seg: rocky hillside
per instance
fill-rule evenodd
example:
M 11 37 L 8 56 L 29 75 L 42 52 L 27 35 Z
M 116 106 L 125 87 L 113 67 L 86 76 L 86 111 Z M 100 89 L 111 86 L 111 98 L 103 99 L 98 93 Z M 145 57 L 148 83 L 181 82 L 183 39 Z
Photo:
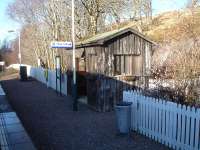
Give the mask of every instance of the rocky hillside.
M 151 25 L 150 26 L 149 30 L 146 30 L 145 33 L 149 36 L 155 41 L 161 43 L 165 42 L 169 42 L 173 40 L 179 40 L 184 36 L 192 37 L 193 36 L 198 36 L 200 32 L 200 8 L 195 8 L 197 9 L 191 10 L 188 9 L 180 11 L 168 12 L 162 14 L 154 17 Z
M 153 40 L 158 43 L 169 42 L 173 40 L 178 40 L 184 36 L 182 35 L 193 36 L 190 34 L 194 34 L 198 35 L 200 32 L 200 7 L 199 7 L 192 10 L 188 9 L 177 11 L 166 12 L 153 17 L 151 23 L 148 23 L 145 19 L 141 21 L 130 21 L 124 22 L 120 24 L 114 24 L 106 29 L 106 31 L 124 27 L 132 27 L 138 30 L 148 36 Z

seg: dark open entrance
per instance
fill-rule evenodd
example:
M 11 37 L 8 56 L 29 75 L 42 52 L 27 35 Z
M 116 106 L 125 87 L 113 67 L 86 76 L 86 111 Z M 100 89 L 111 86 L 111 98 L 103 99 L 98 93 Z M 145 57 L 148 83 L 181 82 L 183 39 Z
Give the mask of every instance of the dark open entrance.
M 87 85 L 86 76 L 86 72 L 82 71 L 78 71 L 77 74 L 77 92 L 79 97 L 86 96 L 87 94 Z
M 84 103 L 87 103 L 87 80 L 86 78 L 87 74 L 85 70 L 85 60 L 82 56 L 81 58 L 76 58 L 76 68 L 77 66 L 76 71 L 77 69 L 76 74 L 77 90 L 77 92 L 78 100 Z M 73 72 L 69 71 L 71 72 L 68 72 L 68 80 L 67 84 L 68 92 L 69 95 L 72 95 L 72 91 L 73 79 Z
M 83 102 L 81 103 L 86 103 L 87 105 L 87 82 L 86 77 L 87 75 L 85 67 L 85 58 L 83 57 L 79 58 L 76 59 L 77 73 L 77 87 L 78 101 Z

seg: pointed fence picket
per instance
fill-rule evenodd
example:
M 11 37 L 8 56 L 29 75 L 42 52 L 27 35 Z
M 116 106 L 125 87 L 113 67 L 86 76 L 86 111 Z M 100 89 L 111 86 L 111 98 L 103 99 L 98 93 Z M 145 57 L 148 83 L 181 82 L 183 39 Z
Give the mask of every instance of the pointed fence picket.
M 136 131 L 144 135 L 173 149 L 182 150 L 200 150 L 200 110 L 193 107 L 178 104 L 160 99 L 156 99 L 151 97 L 147 97 L 143 95 L 138 91 L 123 91 L 123 100 L 127 102 L 132 102 L 131 109 L 131 126 L 132 130 Z

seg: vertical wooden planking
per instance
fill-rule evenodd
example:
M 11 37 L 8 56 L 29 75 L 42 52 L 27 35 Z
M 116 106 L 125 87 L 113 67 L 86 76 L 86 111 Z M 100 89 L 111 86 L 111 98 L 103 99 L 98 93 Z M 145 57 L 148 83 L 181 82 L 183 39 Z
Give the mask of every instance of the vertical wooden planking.
M 153 128 L 154 136 L 154 140 L 157 141 L 157 137 L 156 124 L 158 123 L 157 120 L 157 114 L 156 110 L 157 112 L 156 104 L 157 106 L 156 100 L 154 97 L 154 121 Z
M 134 52 L 132 53 L 136 54 L 137 44 L 136 38 L 138 38 L 134 35 L 133 37 L 134 45 L 133 44 L 134 49 L 133 47 Z
M 168 135 L 167 133 L 168 139 L 168 144 L 171 149 L 172 147 L 172 139 L 173 125 L 173 103 L 172 102 L 168 102 L 169 111 L 168 109 L 169 116 L 167 117 L 169 117 L 168 122 Z
M 129 91 L 128 94 L 129 92 L 128 100 L 129 98 L 128 102 L 132 102 L 131 109 L 131 115 L 132 113 L 131 118 L 132 118 L 131 122 L 131 126 L 132 130 L 135 130 L 135 126 L 134 123 L 136 118 L 135 117 L 135 111 L 134 113 L 135 109 L 135 96 L 134 92 Z
M 117 54 L 117 48 L 118 50 L 117 43 L 118 39 L 114 41 L 113 44 L 113 55 Z
M 119 41 L 119 49 L 118 53 L 121 54 L 123 53 L 123 40 L 121 39 L 117 40 Z
M 156 98 L 155 101 L 155 119 L 156 117 L 155 122 L 155 140 L 158 141 L 158 126 L 159 122 L 158 117 L 159 113 L 158 115 L 158 102 Z
M 134 39 L 134 34 L 131 34 L 130 37 L 130 53 L 134 54 L 134 44 L 135 46 Z
M 186 107 L 184 104 L 181 111 L 182 117 L 182 123 L 181 121 L 182 126 L 181 133 L 181 149 L 184 149 L 185 147 L 185 131 L 186 117 Z
M 162 100 L 158 100 L 158 142 L 162 143 L 161 142 L 161 128 L 162 124 L 161 111 L 162 104 Z
M 137 131 L 137 122 L 138 118 L 137 113 L 137 102 L 138 96 L 136 92 L 133 105 L 133 109 L 135 116 L 134 114 L 134 118 L 135 118 L 133 123 L 134 125 L 134 130 Z
M 148 124 L 147 115 L 147 111 L 148 113 L 147 108 L 147 104 L 145 99 L 144 110 L 145 108 L 144 116 L 145 114 L 144 122 L 145 134 L 147 137 L 147 122 Z
M 133 73 L 133 67 L 132 69 L 133 64 L 133 60 L 132 57 L 134 56 L 129 56 L 129 74 L 132 75 Z
M 134 96 L 132 92 L 131 91 L 127 91 L 129 92 L 125 92 L 127 93 L 127 98 L 128 96 L 127 100 L 128 98 L 127 102 L 132 102 L 131 109 L 131 129 L 134 130 L 133 127 L 134 116 L 132 115 L 134 115 L 133 108 L 133 99 L 132 99 Z M 132 97 L 132 98 L 131 99 L 131 97 Z
M 140 111 L 140 107 L 138 107 L 139 103 L 137 99 L 137 113 L 138 117 L 137 124 L 137 128 L 140 134 L 140 122 L 141 116 Z M 143 99 L 142 98 L 142 97 L 141 95 L 139 100 Z
M 141 98 L 138 102 L 138 107 L 140 115 L 140 119 L 139 128 L 141 134 L 143 134 L 142 127 L 142 118 L 143 120 L 142 113 L 142 103 L 140 102 L 142 102 Z
M 110 54 L 109 52 L 110 64 L 110 76 L 114 76 L 114 56 L 113 58 L 114 52 L 114 41 L 111 45 Z M 99 47 L 99 49 L 100 49 L 100 48 Z M 100 53 L 100 50 L 99 51 Z
M 162 110 L 162 144 L 165 144 L 166 139 L 165 135 L 166 131 L 165 133 L 166 127 L 166 123 L 165 118 L 166 120 L 166 113 L 165 109 L 166 105 L 165 106 L 165 101 L 163 101 Z
M 189 142 L 190 138 L 189 140 L 190 134 L 190 125 L 191 113 L 191 109 L 188 105 L 186 113 L 186 130 L 185 139 L 185 143 L 188 147 L 189 146 Z
M 145 98 L 146 104 L 145 102 L 146 106 L 146 120 L 145 118 L 146 122 L 146 136 L 149 136 L 149 102 L 147 98 Z
M 148 135 L 151 139 L 151 104 L 148 98 L 147 97 L 148 105 Z
M 200 148 L 199 145 L 199 139 L 200 139 L 199 135 L 200 121 L 200 109 L 197 109 L 196 113 L 195 117 L 196 115 L 195 119 L 196 117 L 195 128 L 196 126 L 195 131 L 195 150 L 198 150 Z
M 132 34 L 130 34 L 129 37 L 129 52 L 131 55 L 132 51 L 132 47 L 133 49 L 132 44 L 133 46 Z
M 125 101 L 127 101 L 127 97 L 129 96 L 127 91 L 123 91 L 123 101 L 127 102 Z
M 147 129 L 148 133 L 148 137 L 152 138 L 151 137 L 150 128 L 151 121 L 150 116 L 151 118 L 151 112 L 150 103 L 148 99 L 147 98 L 147 102 L 148 106 L 147 104 L 148 111 L 148 115 L 147 113 L 148 119 L 147 117 L 148 122 L 148 126 Z
M 143 120 L 142 111 L 142 106 L 143 108 L 142 104 L 143 106 L 142 100 L 141 98 L 138 102 L 138 105 L 139 109 L 138 107 L 140 115 L 139 128 L 141 135 L 143 133 L 142 124 L 142 118 Z
M 150 121 L 150 125 L 149 123 L 150 127 L 150 129 L 149 127 L 150 131 L 150 138 L 153 139 L 152 125 L 153 123 L 153 107 L 152 98 L 149 98 L 148 100 L 150 104 L 150 119 L 149 117 Z
M 133 101 L 131 97 L 133 97 L 134 96 L 132 92 L 131 91 L 127 91 L 129 92 L 129 98 L 128 102 L 132 102 L 131 109 L 131 130 L 135 130 L 133 128 L 133 123 L 134 117 L 133 114 L 134 116 L 133 109 Z
M 166 101 L 166 123 L 165 121 L 166 127 L 166 132 L 165 137 L 166 135 L 166 141 L 165 143 L 168 147 L 169 145 L 169 129 L 170 131 L 169 127 L 170 119 L 169 114 L 170 110 L 169 112 L 170 108 L 169 105 Z
M 128 34 L 126 38 L 127 42 L 127 54 L 131 54 L 131 44 L 130 46 L 131 40 L 130 42 L 131 38 L 131 34 L 129 34 L 129 36 Z
M 122 38 L 123 40 L 123 53 L 126 53 L 127 51 L 127 46 L 126 48 L 127 44 L 126 37 Z
M 174 119 L 174 112 L 173 108 L 174 110 L 173 103 L 171 103 L 170 106 L 170 120 L 169 125 L 170 123 L 169 130 L 169 136 L 170 146 L 172 149 L 173 145 L 173 125 L 175 124 Z
M 159 123 L 159 117 L 158 119 L 159 115 L 159 109 L 158 108 L 159 104 L 157 98 L 155 101 L 155 113 L 156 117 L 155 122 L 155 137 L 156 135 L 155 139 L 156 141 L 160 141 L 157 139 L 159 139 L 158 135 L 159 133 L 159 129 L 158 131 L 159 127 L 158 129 Z
M 139 127 L 140 121 L 140 110 L 138 108 L 138 99 L 136 103 L 137 119 L 137 124 L 136 122 L 137 131 L 140 132 L 140 127 L 139 129 L 140 125 Z M 139 95 L 139 99 L 141 100 L 141 95 Z
M 139 124 L 140 127 L 141 132 L 140 130 L 141 135 L 143 132 L 143 108 L 142 110 L 143 106 L 143 102 L 142 104 L 143 99 L 139 101 L 139 105 L 138 106 L 140 110 L 140 126 Z
M 125 63 L 124 56 L 122 55 L 120 56 L 121 68 L 120 66 L 121 70 L 121 74 L 125 73 L 125 65 L 124 67 Z
M 170 113 L 169 118 L 170 116 L 169 129 L 169 145 L 171 149 L 173 146 L 173 126 L 175 123 L 174 121 L 173 123 L 174 119 L 173 116 L 174 118 L 174 112 L 173 108 L 174 110 L 173 103 L 172 101 L 169 106 L 170 106 Z
M 137 104 L 138 102 L 137 106 L 139 117 L 138 126 L 137 124 L 139 132 L 141 135 L 142 133 L 142 122 L 141 124 L 142 120 L 142 102 L 141 104 L 142 99 L 138 100 Z
M 141 112 L 140 111 L 141 115 L 141 119 L 140 117 L 141 121 L 140 119 L 140 125 L 142 132 L 140 133 L 144 133 L 144 127 L 143 123 L 144 119 L 144 107 L 145 101 L 145 97 L 144 96 L 142 97 L 141 98 L 139 102 L 139 105 Z M 141 105 L 140 106 L 140 104 L 141 104 Z
M 132 110 L 131 109 L 132 115 L 132 122 L 131 127 L 132 125 L 132 130 L 136 131 L 135 130 L 135 128 L 134 123 L 136 118 L 135 118 L 134 105 L 134 99 L 133 98 L 135 97 L 135 93 L 133 92 L 131 92 L 132 100 L 131 98 L 132 106 L 131 104 Z
M 137 36 L 135 36 L 135 43 L 136 49 L 135 50 L 135 54 L 138 55 L 139 43 L 139 39 L 141 39 Z
M 151 134 L 151 139 L 154 139 L 153 127 L 154 117 L 154 111 L 153 102 L 153 98 L 150 98 L 149 100 L 151 104 L 151 118 L 150 116 L 151 120 L 150 128 Z
M 120 45 L 121 47 L 120 43 L 120 39 L 117 39 L 116 44 L 116 53 L 119 54 L 120 52 Z
M 167 102 L 160 100 L 159 101 L 149 97 L 146 97 L 137 92 L 133 92 L 127 91 L 129 92 L 123 92 L 123 97 L 124 101 L 128 101 L 133 102 L 132 113 L 132 122 L 134 125 L 134 130 L 138 131 L 143 134 L 147 136 L 173 148 L 174 149 L 184 149 L 199 150 L 199 141 L 200 113 L 199 109 L 195 110 L 194 106 L 192 109 L 188 106 L 186 110 L 186 105 L 182 106 L 171 102 Z M 137 106 L 140 108 L 137 110 Z
M 155 118 L 154 129 L 155 135 L 155 139 L 157 142 L 157 139 L 158 135 L 157 137 L 158 133 L 157 127 L 158 121 L 158 117 L 157 104 L 158 104 L 156 99 L 155 98 L 154 110 L 155 108 L 155 113 L 154 114 Z
M 178 119 L 177 121 L 178 117 L 177 119 L 178 115 L 178 105 L 175 103 L 173 103 L 173 109 L 172 107 L 173 115 L 173 120 L 172 121 L 173 123 L 172 130 L 173 128 L 172 133 L 172 145 L 174 150 L 176 147 L 176 143 L 177 129 L 178 131 L 177 127 L 177 123 Z
M 137 117 L 136 105 L 138 104 L 136 104 L 138 97 L 137 98 L 137 93 L 134 93 L 135 97 L 134 98 L 133 108 L 134 116 L 134 120 L 133 124 L 134 126 L 134 130 L 137 131 L 137 127 L 136 124 L 138 115 Z
M 181 125 L 182 120 L 180 119 L 182 119 L 181 112 L 182 107 L 181 104 L 179 104 L 177 110 L 178 115 L 177 128 L 177 136 L 176 145 L 176 149 L 180 149 L 181 145 L 180 142 L 181 144 L 181 133 L 182 129 L 181 131 L 182 123 Z
M 127 55 L 125 56 L 124 57 L 124 61 L 125 65 L 124 63 L 125 68 L 124 69 L 126 70 L 124 71 L 127 76 L 129 73 L 129 69 L 130 71 L 129 66 L 129 56 Z
M 149 137 L 152 138 L 151 126 L 152 124 L 152 106 L 151 99 L 150 101 L 148 97 L 147 100 L 148 98 L 149 108 L 149 119 L 148 117 L 149 123 L 149 128 L 148 126 L 149 132 Z
M 190 146 L 192 150 L 194 147 L 194 142 L 195 128 L 195 123 L 194 125 L 195 121 L 195 109 L 196 108 L 192 107 L 191 112 L 191 120 L 190 133 Z
M 162 140 L 162 118 L 163 120 L 162 115 L 162 107 L 163 103 L 162 105 L 162 100 L 159 100 L 158 105 L 159 105 L 158 109 L 159 115 L 158 119 L 159 117 L 158 121 L 159 119 L 158 129 L 159 127 L 158 131 L 159 130 L 158 134 L 159 132 L 158 137 L 158 139 L 161 144 Z
M 147 99 L 146 102 L 146 134 L 147 132 L 146 136 L 149 136 L 149 104 Z
M 156 114 L 156 110 L 155 103 L 156 105 L 155 100 L 153 97 L 152 102 L 152 129 L 153 139 L 155 140 L 156 135 L 155 134 L 155 129 L 156 117 L 155 112 Z
M 142 100 L 142 105 L 143 103 L 142 108 L 142 117 L 143 115 L 142 123 L 143 133 L 145 136 L 145 102 L 146 101 Z
M 137 99 L 139 99 L 139 95 L 136 93 L 135 93 L 134 106 L 134 110 L 135 116 L 134 114 L 135 119 L 134 126 L 136 132 L 137 130 L 137 122 L 138 118 L 137 109 Z

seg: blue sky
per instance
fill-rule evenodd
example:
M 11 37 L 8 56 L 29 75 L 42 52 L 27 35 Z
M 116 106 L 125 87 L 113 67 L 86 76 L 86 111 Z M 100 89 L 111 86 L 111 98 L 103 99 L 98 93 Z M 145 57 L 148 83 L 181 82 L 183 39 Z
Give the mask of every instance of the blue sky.
M 15 1 L 16 0 L 0 0 L 0 39 L 1 41 L 3 37 L 9 36 L 8 32 L 7 34 L 6 32 L 11 29 L 18 29 L 20 27 L 19 24 L 10 19 L 8 15 L 6 13 L 6 9 L 10 2 L 11 3 Z M 173 10 L 180 9 L 184 7 L 187 1 L 188 0 L 153 0 L 153 6 L 154 14 L 156 14 L 167 11 Z
M 154 13 L 156 14 L 172 10 L 176 10 L 179 9 L 184 8 L 187 3 L 188 0 L 153 0 L 152 4 Z
M 11 30 L 15 30 L 19 28 L 19 24 L 10 19 L 6 12 L 6 11 L 8 4 L 13 2 L 15 0 L 0 0 L 0 40 L 2 41 L 4 37 L 6 37 L 10 35 L 7 32 L 7 31 L 13 29 Z

